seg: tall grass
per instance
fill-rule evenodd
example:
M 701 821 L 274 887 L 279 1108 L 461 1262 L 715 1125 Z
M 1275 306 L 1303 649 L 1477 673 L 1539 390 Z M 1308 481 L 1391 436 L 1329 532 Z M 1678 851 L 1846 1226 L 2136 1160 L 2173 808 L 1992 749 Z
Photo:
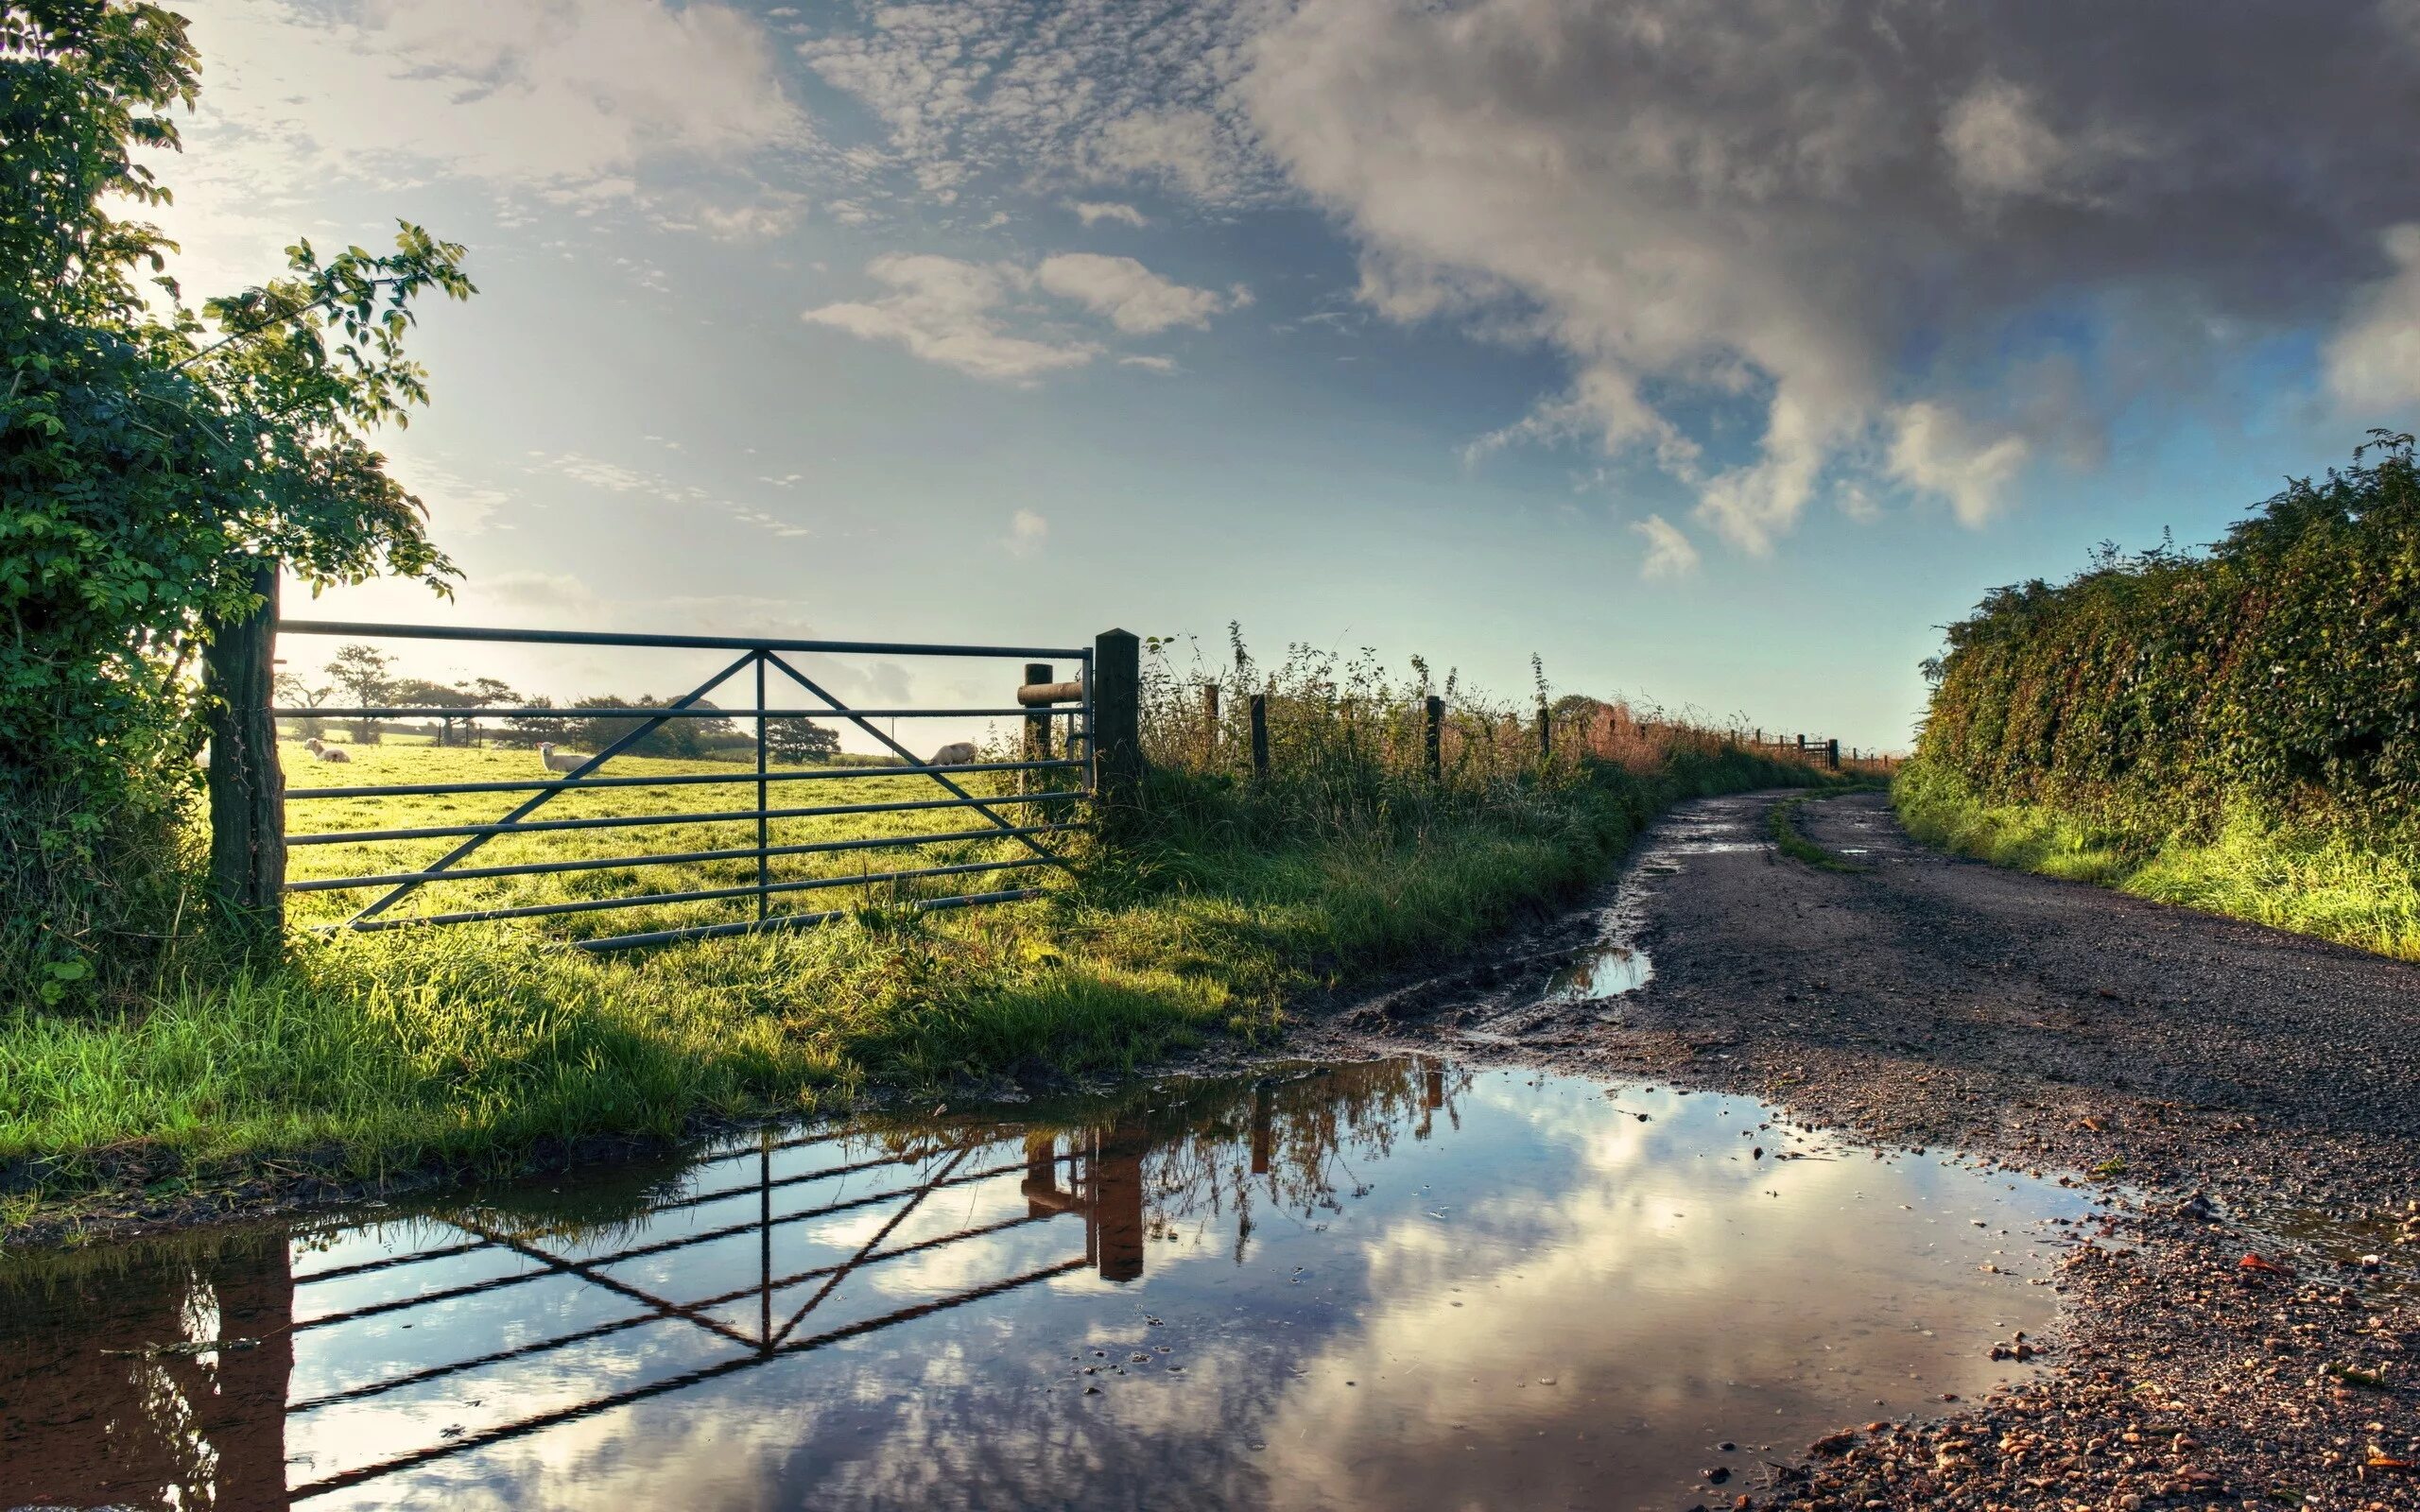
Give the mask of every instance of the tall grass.
M 20 1209 L 137 1182 L 186 1188 L 242 1178 L 268 1158 L 348 1172 L 510 1164 L 544 1146 L 599 1134 L 669 1134 L 698 1118 L 821 1108 L 864 1091 L 1124 1069 L 1216 1034 L 1261 1040 L 1279 1031 L 1289 997 L 1459 950 L 1600 878 L 1655 813 L 1687 796 L 1818 780 L 1808 768 L 1749 755 L 1724 731 L 1634 718 L 1621 706 L 1569 699 L 1558 705 L 1552 755 L 1539 751 L 1534 720 L 1456 686 L 1438 782 L 1429 780 L 1420 722 L 1425 673 L 1391 680 L 1374 666 L 1298 651 L 1267 670 L 1241 657 L 1222 671 L 1219 719 L 1212 725 L 1192 673 L 1153 660 L 1142 734 L 1152 769 L 1126 844 L 1077 850 L 1078 875 L 1039 899 L 955 916 L 911 915 L 871 897 L 850 923 L 598 958 L 521 927 L 481 925 L 296 940 L 283 962 L 235 969 L 192 962 L 122 1001 L 63 1011 L 22 1002 L 0 1020 L 0 1180 Z M 1244 721 L 1249 692 L 1269 696 L 1273 771 L 1256 782 Z M 363 813 L 346 822 L 392 826 L 393 814 Z

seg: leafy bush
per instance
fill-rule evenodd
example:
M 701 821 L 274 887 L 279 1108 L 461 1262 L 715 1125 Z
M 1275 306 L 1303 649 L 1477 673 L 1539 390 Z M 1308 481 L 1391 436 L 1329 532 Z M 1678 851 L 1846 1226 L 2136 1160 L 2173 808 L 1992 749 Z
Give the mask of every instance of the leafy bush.
M 419 503 L 389 477 L 367 435 L 426 399 L 424 374 L 402 352 L 415 298 L 427 290 L 466 298 L 460 249 L 404 224 L 389 256 L 352 248 L 324 262 L 306 241 L 288 249 L 288 277 L 192 308 L 166 269 L 171 246 L 152 225 L 113 215 L 111 203 L 164 204 L 169 195 L 137 155 L 179 146 L 170 111 L 196 98 L 199 64 L 180 16 L 130 0 L 14 0 L 0 7 L 0 961 L 30 963 L 9 981 L 83 991 L 129 960 L 143 962 L 207 910 L 185 907 L 190 873 L 181 848 L 199 744 L 195 664 L 210 626 L 254 610 L 253 562 L 271 556 L 314 585 L 398 573 L 441 588 L 453 569 L 425 538 Z
M 2338 835 L 2389 853 L 2420 854 L 2420 479 L 2411 436 L 2375 432 L 2345 470 L 2290 483 L 2203 555 L 2163 547 L 2129 558 L 2105 546 L 2090 569 L 2056 588 L 2039 580 L 1995 590 L 1969 618 L 1951 627 L 1913 774 L 1947 780 L 1983 805 L 2041 805 L 2066 813 L 2138 853 L 2178 838 L 2211 840 L 2231 819 Z

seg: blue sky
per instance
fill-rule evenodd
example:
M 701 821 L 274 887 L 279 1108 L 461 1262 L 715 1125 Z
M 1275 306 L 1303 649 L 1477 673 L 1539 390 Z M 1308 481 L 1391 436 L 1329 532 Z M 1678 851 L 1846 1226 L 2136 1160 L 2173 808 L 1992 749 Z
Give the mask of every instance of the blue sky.
M 315 4 L 189 4 L 206 82 L 182 159 L 164 166 L 195 293 L 256 282 L 292 236 L 375 244 L 399 215 L 470 246 L 478 299 L 429 313 L 418 339 L 438 400 L 389 450 L 469 578 L 450 608 L 393 583 L 337 592 L 314 611 L 352 617 L 868 638 L 1074 643 L 1112 625 L 1222 646 L 1230 619 L 1265 653 L 1291 642 L 1425 657 L 1510 695 L 1539 652 L 1555 685 L 1891 747 L 1906 742 L 1938 630 L 1996 583 L 2073 570 L 2095 541 L 2205 541 L 2281 478 L 2339 462 L 2369 424 L 2410 425 L 2420 408 L 2420 191 L 2404 157 L 2420 102 L 2420 8 L 2405 0 L 2231 11 L 2066 5 L 1525 0 L 773 6 L 631 0 Z M 679 680 L 601 659 L 510 656 L 419 671 L 499 671 L 558 695 Z M 947 673 L 865 668 L 862 686 L 957 697 Z

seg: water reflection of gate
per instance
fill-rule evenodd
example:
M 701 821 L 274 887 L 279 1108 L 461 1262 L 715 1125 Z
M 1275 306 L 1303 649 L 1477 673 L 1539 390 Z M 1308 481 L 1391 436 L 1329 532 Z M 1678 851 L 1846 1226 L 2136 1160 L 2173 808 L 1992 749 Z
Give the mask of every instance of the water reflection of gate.
M 1224 1215 L 1242 1261 L 1256 1204 L 1308 1215 L 1357 1183 L 1351 1162 L 1451 1116 L 1454 1074 L 1426 1062 L 1265 1072 L 1247 1078 L 1163 1086 L 1060 1124 L 987 1124 L 763 1138 L 686 1167 L 680 1191 L 636 1177 L 601 1222 L 594 1177 L 583 1186 L 577 1221 L 527 1208 L 476 1208 L 343 1232 L 352 1248 L 330 1253 L 304 1235 L 235 1235 L 187 1249 L 150 1274 L 93 1273 L 58 1332 L 0 1336 L 22 1376 L 0 1375 L 0 1507 L 53 1503 L 281 1509 L 343 1492 L 381 1503 L 389 1477 L 1087 1269 L 1112 1284 L 1141 1280 L 1150 1245 L 1183 1216 Z M 251 1349 L 144 1349 L 177 1339 L 260 1341 Z M 454 1424 L 465 1403 L 495 1403 L 491 1415 Z
M 772 1161 L 777 1153 L 836 1143 L 832 1136 L 764 1142 L 754 1155 L 756 1178 L 649 1207 L 643 1232 L 651 1236 L 682 1215 L 753 1194 L 759 1201 L 755 1217 L 574 1259 L 475 1216 L 448 1217 L 461 1238 L 407 1253 L 297 1276 L 298 1289 L 493 1248 L 518 1255 L 528 1269 L 311 1317 L 293 1325 L 298 1336 L 561 1276 L 575 1278 L 639 1307 L 633 1314 L 579 1331 L 489 1351 L 286 1404 L 286 1421 L 469 1372 L 527 1360 L 654 1323 L 680 1321 L 739 1351 L 706 1365 L 481 1430 L 448 1437 L 293 1486 L 286 1500 L 299 1502 L 688 1387 L 1087 1268 L 1115 1282 L 1140 1278 L 1144 1260 L 1143 1137 L 1115 1128 L 1080 1134 L 1063 1155 L 1050 1135 L 1028 1137 L 1021 1160 L 1006 1160 L 1010 1141 L 910 1149 L 775 1177 Z M 1024 1269 L 838 1326 L 816 1330 L 811 1320 L 846 1280 L 890 1263 L 1065 1216 L 1081 1219 L 1082 1255 Z M 753 1233 L 760 1242 L 756 1282 L 683 1300 L 610 1274 L 608 1268 Z M 1025 1212 L 903 1243 L 889 1243 L 938 1194 L 1014 1177 L 1026 1200 Z M 786 1228 L 885 1205 L 897 1206 L 852 1255 L 837 1262 L 776 1272 L 777 1236 Z M 796 1209 L 781 1208 L 782 1194 L 813 1183 L 908 1167 L 922 1168 L 913 1183 Z M 758 1304 L 752 1327 L 735 1326 L 716 1312 L 753 1297 Z M 803 1288 L 810 1290 L 795 1307 L 775 1299 Z

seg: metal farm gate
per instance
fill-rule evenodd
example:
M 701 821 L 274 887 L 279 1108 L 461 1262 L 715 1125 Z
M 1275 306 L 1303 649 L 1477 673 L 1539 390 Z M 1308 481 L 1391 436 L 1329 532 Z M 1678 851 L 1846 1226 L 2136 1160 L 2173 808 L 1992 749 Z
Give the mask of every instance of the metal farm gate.
M 272 579 L 267 608 L 248 625 L 222 627 L 212 649 L 214 872 L 224 899 L 282 923 L 284 895 L 341 892 L 363 895 L 358 908 L 321 930 L 365 931 L 750 900 L 753 917 L 579 938 L 578 947 L 596 951 L 815 925 L 850 916 L 850 908 L 780 912 L 775 901 L 834 889 L 878 889 L 918 913 L 1036 897 L 1034 885 L 933 895 L 931 885 L 1066 866 L 1056 840 L 1088 827 L 1103 774 L 1098 719 L 1129 732 L 1112 743 L 1109 766 L 1132 745 L 1135 637 L 1112 630 L 1089 647 L 1030 647 L 457 627 L 276 619 Z M 406 702 L 278 707 L 267 698 L 279 636 L 735 653 L 730 662 L 677 698 L 614 707 L 475 707 Z M 530 757 L 533 774 L 471 781 L 284 783 L 276 743 L 278 721 L 444 721 L 493 728 L 508 721 L 598 720 L 620 733 L 582 757 Z M 974 707 L 851 707 L 792 659 L 836 655 L 1023 662 L 1011 703 Z M 458 883 L 671 867 L 707 868 L 752 862 L 753 880 L 410 913 L 394 911 L 422 888 Z M 752 844 L 498 860 L 480 851 L 503 838 L 753 823 Z M 519 796 L 495 818 L 285 832 L 291 804 L 458 799 Z M 611 765 L 677 720 L 719 719 L 753 733 L 730 770 L 629 773 Z M 1023 738 L 1010 759 L 977 760 L 960 745 L 923 757 L 876 721 L 1014 719 Z M 851 726 L 897 759 L 898 765 L 854 763 L 844 756 L 776 765 L 769 737 L 782 720 Z M 285 876 L 289 850 L 454 841 L 434 861 L 337 876 Z M 1009 855 L 814 875 L 779 875 L 783 859 L 906 851 L 1011 841 Z M 556 816 L 544 812 L 565 795 L 684 788 L 716 789 L 706 801 L 661 812 Z M 781 841 L 773 827 L 783 822 L 928 813 L 948 827 Z M 905 778 L 928 781 L 933 796 L 893 796 L 813 804 L 796 784 L 841 782 L 854 787 Z M 712 697 L 731 686 L 751 692 L 738 708 Z M 710 801 L 734 786 L 753 798 L 747 805 Z M 1097 705 L 1104 658 L 1114 688 Z M 1011 774 L 1018 790 L 981 792 Z M 1054 665 L 1067 662 L 1078 675 L 1059 681 Z

